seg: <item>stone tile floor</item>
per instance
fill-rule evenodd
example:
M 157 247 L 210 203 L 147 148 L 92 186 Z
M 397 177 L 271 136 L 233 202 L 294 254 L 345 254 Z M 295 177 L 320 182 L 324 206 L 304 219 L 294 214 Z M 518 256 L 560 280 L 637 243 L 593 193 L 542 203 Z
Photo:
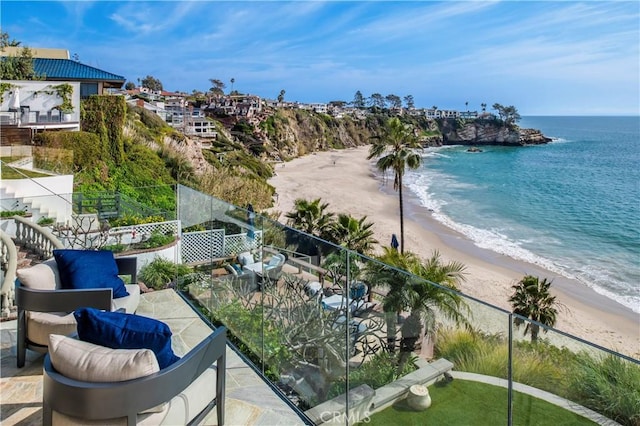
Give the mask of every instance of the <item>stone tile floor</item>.
M 16 321 L 0 322 L 0 422 L 3 426 L 14 425 L 41 425 L 42 397 L 42 364 L 43 356 L 34 352 L 29 352 L 26 365 L 21 370 L 16 367 L 15 345 L 16 341 Z M 226 396 L 225 404 L 227 425 L 300 425 L 305 424 L 288 404 L 266 384 L 250 366 L 246 363 L 229 346 L 227 347 Z M 210 332 L 209 328 L 187 304 L 172 289 L 143 294 L 137 314 L 153 317 L 165 321 L 170 327 L 174 335 L 172 345 L 178 355 L 184 354 Z M 202 425 L 216 425 L 215 408 L 209 414 Z

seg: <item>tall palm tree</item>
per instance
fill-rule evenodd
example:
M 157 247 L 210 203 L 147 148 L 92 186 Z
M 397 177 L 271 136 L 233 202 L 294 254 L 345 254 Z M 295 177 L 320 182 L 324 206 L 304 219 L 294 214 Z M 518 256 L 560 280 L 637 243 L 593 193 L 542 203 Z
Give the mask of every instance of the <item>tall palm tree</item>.
M 339 214 L 336 221 L 333 224 L 331 232 L 332 236 L 332 241 L 358 253 L 363 254 L 369 253 L 378 241 L 373 236 L 373 222 L 366 222 L 367 217 L 365 215 L 359 220 L 347 214 Z
M 555 306 L 555 296 L 551 296 L 549 291 L 552 281 L 549 281 L 545 278 L 541 280 L 537 276 L 525 275 L 517 284 L 511 287 L 515 290 L 509 301 L 512 305 L 514 313 L 530 319 L 546 326 L 553 327 L 556 322 L 556 317 L 558 312 Z M 518 316 L 514 320 L 514 324 L 518 327 L 526 322 L 525 335 L 531 332 L 531 341 L 536 343 L 540 329 L 540 325 L 526 321 Z M 548 330 L 542 329 L 545 333 Z
M 401 122 L 398 117 L 392 117 L 387 122 L 383 129 L 382 134 L 374 137 L 369 152 L 368 159 L 377 158 L 376 167 L 384 173 L 389 170 L 394 171 L 394 190 L 399 191 L 400 229 L 400 252 L 404 253 L 404 228 L 403 205 L 403 176 L 407 167 L 411 169 L 417 169 L 422 163 L 421 155 L 415 151 L 423 148 L 414 133 Z

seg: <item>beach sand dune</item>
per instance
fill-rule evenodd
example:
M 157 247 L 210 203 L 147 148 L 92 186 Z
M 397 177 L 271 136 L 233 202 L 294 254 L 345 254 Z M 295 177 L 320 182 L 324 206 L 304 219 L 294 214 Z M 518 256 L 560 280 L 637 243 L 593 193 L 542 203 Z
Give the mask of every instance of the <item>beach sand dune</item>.
M 466 265 L 467 279 L 461 286 L 462 293 L 508 311 L 510 307 L 508 299 L 512 292 L 511 286 L 528 273 L 553 280 L 552 290 L 561 306 L 556 329 L 612 350 L 640 359 L 640 316 L 622 305 L 595 292 L 581 283 L 559 276 L 538 266 L 519 261 L 476 246 L 466 238 L 436 221 L 428 210 L 420 206 L 409 191 L 405 191 L 405 249 L 427 258 L 437 249 L 445 261 L 456 260 Z M 393 233 L 399 234 L 398 196 L 392 189 L 393 175 L 380 176 L 367 158 L 368 146 L 353 149 L 319 152 L 299 158 L 276 167 L 276 175 L 268 182 L 275 187 L 278 194 L 277 203 L 271 210 L 283 214 L 293 209 L 294 201 L 299 198 L 310 200 L 320 198 L 329 205 L 330 210 L 337 213 L 347 213 L 356 217 L 366 216 L 374 225 L 375 236 L 382 245 L 388 245 Z M 480 307 L 480 303 L 470 302 L 476 314 L 473 319 L 476 324 L 482 324 L 486 331 L 506 332 L 508 325 L 507 314 Z M 585 347 L 582 343 L 547 333 L 541 337 L 575 348 Z

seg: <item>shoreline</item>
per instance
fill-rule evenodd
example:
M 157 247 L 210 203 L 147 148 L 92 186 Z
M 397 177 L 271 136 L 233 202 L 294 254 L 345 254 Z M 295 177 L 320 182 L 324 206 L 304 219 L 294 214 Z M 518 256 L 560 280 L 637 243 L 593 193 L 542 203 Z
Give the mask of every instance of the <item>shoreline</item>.
M 553 279 L 552 291 L 560 305 L 555 329 L 640 360 L 640 316 L 630 309 L 577 281 L 560 276 L 535 265 L 478 247 L 468 238 L 437 221 L 409 189 L 405 193 L 405 248 L 426 259 L 436 248 L 445 262 L 456 260 L 466 265 L 467 280 L 460 285 L 461 293 L 507 311 L 511 310 L 508 300 L 513 291 L 510 287 L 527 274 Z M 294 200 L 298 198 L 313 199 L 320 198 L 329 205 L 329 210 L 336 213 L 347 213 L 357 218 L 367 215 L 367 220 L 374 223 L 374 235 L 381 245 L 387 245 L 393 233 L 399 235 L 398 195 L 392 188 L 392 175 L 387 173 L 386 184 L 373 168 L 371 161 L 367 160 L 368 146 L 349 149 L 319 152 L 295 159 L 276 169 L 276 175 L 269 181 L 278 194 L 276 205 L 271 210 L 284 214 L 292 209 Z M 480 320 L 495 323 L 490 328 L 505 332 L 508 324 L 506 313 L 488 311 Z M 553 340 L 550 333 L 542 333 L 540 338 Z M 558 338 L 566 343 L 567 338 L 557 334 Z

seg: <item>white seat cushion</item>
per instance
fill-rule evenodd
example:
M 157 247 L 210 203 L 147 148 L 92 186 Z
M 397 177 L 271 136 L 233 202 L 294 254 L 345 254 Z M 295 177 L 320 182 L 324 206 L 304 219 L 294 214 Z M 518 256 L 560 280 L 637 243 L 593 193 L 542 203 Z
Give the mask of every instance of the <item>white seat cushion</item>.
M 159 371 L 159 366 L 153 350 L 147 349 L 112 349 L 76 339 L 60 335 L 52 334 L 49 338 L 49 353 L 53 367 L 61 374 L 75 380 L 91 382 L 114 382 L 130 380 L 150 375 Z
M 162 411 L 153 413 L 138 414 L 137 419 L 137 424 L 150 426 L 161 425 L 183 425 L 187 424 L 212 401 L 215 396 L 216 388 L 216 370 L 214 365 L 204 372 L 182 392 L 171 399 L 169 403 L 164 405 Z M 101 421 L 89 421 L 70 417 L 55 411 L 53 413 L 53 425 L 126 425 L 126 419 L 124 418 Z M 217 401 L 217 403 L 224 403 L 224 401 Z
M 26 314 L 27 338 L 32 342 L 44 346 L 49 346 L 49 334 L 69 335 L 76 332 L 77 324 L 73 313 L 58 313 L 36 312 L 28 311 Z

